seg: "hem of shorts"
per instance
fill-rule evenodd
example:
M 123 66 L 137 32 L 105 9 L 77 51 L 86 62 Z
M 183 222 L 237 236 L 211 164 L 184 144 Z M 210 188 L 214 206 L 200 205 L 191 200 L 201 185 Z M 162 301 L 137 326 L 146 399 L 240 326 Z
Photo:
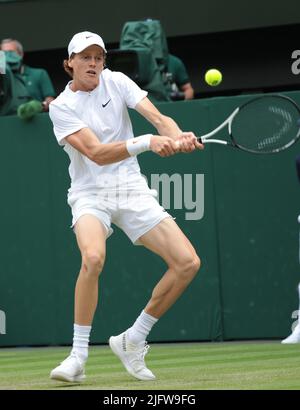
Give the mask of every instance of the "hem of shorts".
M 149 226 L 147 226 L 143 232 L 144 233 L 139 233 L 139 234 L 136 238 L 132 239 L 131 240 L 134 245 L 143 245 L 139 243 L 138 242 L 139 238 L 148 232 L 163 220 L 167 218 L 170 218 L 174 220 L 176 219 L 171 215 L 168 213 L 164 215 L 163 215 L 154 222 Z
M 107 239 L 111 236 L 113 232 L 112 228 L 107 226 L 102 220 L 99 219 L 97 215 L 89 211 L 86 212 L 81 214 L 75 221 L 75 222 L 72 221 L 70 228 L 74 231 L 75 224 L 76 224 L 80 217 L 84 216 L 85 215 L 91 215 L 96 217 L 102 224 L 106 230 L 106 239 Z

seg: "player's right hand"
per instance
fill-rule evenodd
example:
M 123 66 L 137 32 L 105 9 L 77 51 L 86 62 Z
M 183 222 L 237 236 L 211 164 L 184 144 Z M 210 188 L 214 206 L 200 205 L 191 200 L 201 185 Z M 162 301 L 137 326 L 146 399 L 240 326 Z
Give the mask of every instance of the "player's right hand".
M 151 150 L 162 157 L 167 157 L 175 154 L 179 152 L 179 147 L 175 140 L 169 137 L 165 136 L 154 135 L 151 137 L 150 148 Z
M 204 145 L 198 141 L 198 140 L 196 136 L 193 132 L 182 132 L 178 137 L 176 141 L 176 142 L 180 148 L 180 152 L 187 153 L 193 152 L 196 149 L 204 150 Z

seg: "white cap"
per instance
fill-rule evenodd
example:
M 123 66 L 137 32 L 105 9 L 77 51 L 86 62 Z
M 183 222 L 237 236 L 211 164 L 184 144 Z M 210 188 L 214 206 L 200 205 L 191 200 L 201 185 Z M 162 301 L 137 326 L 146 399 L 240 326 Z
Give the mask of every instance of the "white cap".
M 97 45 L 101 47 L 104 51 L 106 53 L 105 45 L 102 38 L 97 34 L 91 32 L 86 31 L 75 34 L 71 40 L 68 46 L 68 51 L 69 57 L 70 57 L 72 53 L 79 53 L 88 47 L 92 45 Z

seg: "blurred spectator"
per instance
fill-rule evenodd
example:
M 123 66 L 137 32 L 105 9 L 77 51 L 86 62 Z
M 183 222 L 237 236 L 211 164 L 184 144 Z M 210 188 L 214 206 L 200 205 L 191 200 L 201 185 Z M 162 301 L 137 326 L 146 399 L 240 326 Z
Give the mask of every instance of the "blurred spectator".
M 55 98 L 56 94 L 52 83 L 46 70 L 39 68 L 33 68 L 23 64 L 23 58 L 24 54 L 22 45 L 18 40 L 8 38 L 1 41 L 1 50 L 4 51 L 6 57 L 7 77 L 10 77 L 9 86 L 11 88 L 9 98 L 14 99 L 14 103 L 10 107 L 7 113 L 9 114 L 13 114 L 17 112 L 21 105 L 24 106 L 24 103 L 35 101 L 35 106 L 41 107 L 35 112 L 44 111 L 48 111 L 49 103 Z
M 188 100 L 194 98 L 194 90 L 192 86 L 185 66 L 182 60 L 176 56 L 169 53 L 168 56 L 168 60 L 167 71 L 172 75 L 170 79 L 172 86 L 172 92 L 180 92 L 184 93 L 184 99 Z

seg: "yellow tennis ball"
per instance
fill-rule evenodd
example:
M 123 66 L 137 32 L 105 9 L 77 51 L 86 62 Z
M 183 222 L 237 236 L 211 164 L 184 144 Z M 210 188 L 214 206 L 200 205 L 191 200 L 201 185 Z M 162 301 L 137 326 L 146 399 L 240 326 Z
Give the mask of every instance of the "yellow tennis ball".
M 216 86 L 220 84 L 222 80 L 222 74 L 219 70 L 215 69 L 211 69 L 207 71 L 205 75 L 205 80 L 208 85 L 212 86 Z

